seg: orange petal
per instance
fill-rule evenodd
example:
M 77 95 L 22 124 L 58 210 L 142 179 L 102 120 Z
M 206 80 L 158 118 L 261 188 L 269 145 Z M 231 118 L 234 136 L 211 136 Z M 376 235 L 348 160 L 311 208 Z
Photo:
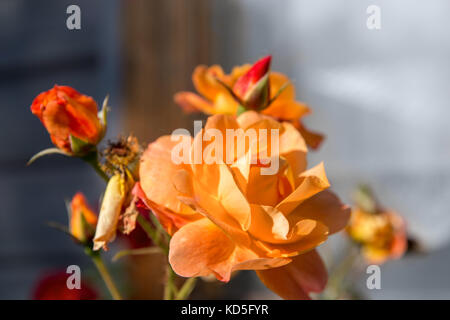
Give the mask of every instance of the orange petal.
M 220 93 L 226 91 L 222 84 L 220 84 L 215 78 L 224 79 L 224 73 L 222 69 L 219 65 L 214 65 L 208 68 L 206 65 L 201 65 L 196 67 L 193 73 L 192 78 L 195 87 L 198 92 L 207 99 L 214 102 L 216 96 Z
M 225 282 L 229 281 L 232 272 L 236 270 L 263 269 L 283 265 L 289 262 L 289 259 L 268 259 L 260 256 L 248 248 L 237 246 L 224 232 L 208 219 L 200 219 L 181 228 L 172 238 L 170 244 L 169 257 L 169 261 L 174 271 L 180 276 L 187 277 L 207 276 L 213 274 L 220 280 Z
M 257 274 L 262 282 L 271 290 L 284 299 L 293 300 L 311 299 L 308 294 L 311 292 L 320 292 L 325 288 L 327 281 L 327 272 L 322 260 L 316 251 L 313 250 L 309 252 L 298 256 L 292 259 L 292 262 L 282 267 L 265 270 L 257 271 Z
M 46 106 L 45 112 L 42 113 L 42 121 L 49 133 L 52 141 L 56 146 L 68 152 L 71 152 L 70 141 L 69 143 L 70 127 L 74 125 L 74 119 L 70 115 L 65 108 L 55 101 L 50 101 Z
M 287 241 L 273 241 L 269 242 L 261 241 L 255 241 L 255 244 L 263 250 L 265 250 L 267 256 L 279 258 L 280 257 L 292 257 L 309 251 L 315 248 L 327 240 L 329 232 L 327 227 L 322 222 L 312 219 L 301 219 L 294 222 L 289 216 L 288 219 L 290 226 L 294 226 L 288 236 Z
M 236 114 L 238 106 L 238 102 L 227 92 L 225 91 L 217 94 L 213 101 L 214 101 L 213 113 L 216 114 L 225 114 L 232 115 Z
M 193 210 L 181 202 L 177 198 L 177 192 L 174 187 L 172 182 L 172 178 L 177 171 L 183 168 L 183 164 L 178 165 L 173 162 L 171 153 L 174 146 L 181 142 L 179 141 L 172 141 L 171 136 L 163 136 L 158 139 L 149 145 L 147 149 L 142 156 L 139 170 L 141 180 L 140 182 L 142 189 L 149 200 L 176 213 L 183 214 L 194 214 Z
M 194 93 L 188 92 L 180 92 L 174 95 L 174 99 L 175 103 L 179 105 L 184 111 L 188 113 L 197 112 L 203 112 L 207 114 L 214 114 L 214 108 L 212 104 L 208 101 L 198 95 Z
M 288 83 L 289 83 L 278 97 L 279 99 L 286 100 L 294 100 L 295 98 L 295 89 L 294 85 L 290 82 L 289 78 L 284 75 L 284 74 L 277 72 L 271 72 L 269 77 L 271 89 L 271 96 L 273 97 L 282 87 Z
M 153 202 L 147 199 L 144 192 L 143 192 L 139 182 L 134 185 L 133 194 L 139 198 L 145 205 L 149 210 L 151 210 L 161 224 L 168 233 L 169 235 L 173 235 L 177 231 L 186 224 L 199 219 L 202 217 L 200 214 L 178 214 L 173 212 L 168 209 Z
M 318 220 L 328 227 L 330 234 L 336 233 L 346 227 L 349 220 L 351 212 L 350 208 L 346 205 L 342 204 L 337 196 L 333 193 L 331 191 L 325 190 L 306 200 L 290 213 L 289 218 L 295 220 L 300 218 L 308 218 Z
M 253 204 L 271 206 L 275 207 L 280 200 L 279 184 L 280 180 L 280 176 L 283 172 L 281 165 L 280 166 L 279 174 L 263 175 L 261 172 L 262 168 L 257 166 L 251 166 L 249 174 L 246 196 L 249 202 Z
M 290 100 L 283 100 L 278 97 L 275 101 L 270 104 L 267 108 L 262 111 L 263 114 L 268 115 L 281 120 L 294 120 L 298 119 L 311 112 L 311 111 L 307 105 L 303 103 Z
M 329 187 L 330 185 L 326 176 L 323 164 L 322 162 L 314 167 L 304 172 L 300 175 L 301 181 L 297 188 L 293 192 L 277 205 L 277 209 L 281 211 L 287 215 L 293 211 L 297 206 L 305 200 L 309 198 L 323 190 Z
M 252 212 L 252 222 L 249 231 L 253 236 L 260 240 L 271 243 L 281 243 L 287 240 L 287 237 L 290 229 L 290 225 L 288 220 L 283 214 L 283 213 L 272 207 L 268 206 L 263 206 L 251 204 Z
M 283 126 L 284 130 L 280 137 L 279 151 L 281 156 L 285 158 L 289 164 L 291 168 L 294 180 L 296 185 L 298 185 L 301 179 L 299 175 L 306 170 L 307 164 L 307 160 L 306 156 L 308 151 L 304 140 L 294 126 L 287 122 L 283 122 Z
M 300 121 L 295 121 L 293 124 L 297 129 L 305 140 L 308 146 L 309 146 L 313 149 L 315 149 L 319 148 L 321 144 L 325 138 L 326 137 L 322 134 L 311 131 L 305 127 L 303 123 Z

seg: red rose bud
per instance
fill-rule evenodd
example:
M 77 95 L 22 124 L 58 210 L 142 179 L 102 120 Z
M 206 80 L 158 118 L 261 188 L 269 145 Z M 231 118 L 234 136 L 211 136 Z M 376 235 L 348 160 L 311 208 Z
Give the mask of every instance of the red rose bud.
M 240 98 L 242 99 L 247 109 L 261 109 L 266 106 L 270 98 L 270 86 L 268 74 L 270 68 L 271 56 L 269 55 L 259 60 L 242 76 L 237 80 L 233 88 L 234 93 Z
M 84 95 L 72 88 L 67 86 L 61 86 L 55 85 L 53 88 L 38 95 L 34 100 L 31 107 L 31 111 L 39 118 L 49 133 L 52 141 L 58 148 L 67 154 L 72 155 L 81 155 L 84 150 L 96 145 L 103 137 L 105 126 L 103 119 L 98 116 L 97 104 L 91 97 Z

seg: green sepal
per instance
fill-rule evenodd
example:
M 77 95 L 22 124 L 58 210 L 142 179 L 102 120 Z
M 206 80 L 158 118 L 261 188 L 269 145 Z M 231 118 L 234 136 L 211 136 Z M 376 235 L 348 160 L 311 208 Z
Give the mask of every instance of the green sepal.
M 50 221 L 46 223 L 47 226 L 56 230 L 60 231 L 64 233 L 70 237 L 78 244 L 84 245 L 86 244 L 82 242 L 74 236 L 71 233 L 68 227 L 65 226 L 59 223 Z
M 236 115 L 238 116 L 247 111 L 247 109 L 241 104 L 238 105 L 238 106 Z
M 266 107 L 263 109 L 265 109 L 271 105 L 281 94 L 290 84 L 290 83 L 288 80 L 287 82 L 283 84 L 277 92 L 270 100 Z
M 98 112 L 98 119 L 99 117 L 102 132 L 101 132 L 99 141 L 105 136 L 107 129 L 107 114 L 110 109 L 108 105 L 109 99 L 109 95 L 107 95 L 104 100 L 102 105 L 102 109 Z
M 255 84 L 252 87 L 245 95 L 243 102 L 247 109 L 254 110 L 261 110 L 265 108 L 268 104 L 270 99 L 270 88 L 269 73 L 268 73 L 263 77 Z
M 238 104 L 242 105 L 244 104 L 243 100 L 238 97 L 234 92 L 232 88 L 230 87 L 225 83 L 218 78 L 216 76 L 215 80 L 221 84 L 235 100 Z
M 95 146 L 88 142 L 76 137 L 72 135 L 69 135 L 69 139 L 71 146 L 72 153 L 76 156 L 80 156 L 84 155 L 93 149 Z
M 27 163 L 27 167 L 29 165 L 39 158 L 50 154 L 59 154 L 67 156 L 71 156 L 71 155 L 64 151 L 58 148 L 47 148 L 49 149 L 45 149 L 37 153 L 33 156 L 30 159 Z

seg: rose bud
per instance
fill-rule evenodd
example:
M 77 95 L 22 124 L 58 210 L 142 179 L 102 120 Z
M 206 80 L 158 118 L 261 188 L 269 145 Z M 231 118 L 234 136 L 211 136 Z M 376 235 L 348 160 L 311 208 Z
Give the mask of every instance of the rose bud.
M 94 212 L 89 206 L 83 194 L 79 192 L 73 198 L 70 204 L 70 231 L 71 235 L 80 241 L 80 242 L 85 243 L 93 238 L 97 221 L 97 216 Z
M 105 117 L 105 107 L 98 117 L 97 103 L 90 97 L 82 94 L 70 87 L 55 85 L 53 88 L 38 95 L 34 100 L 31 106 L 31 110 L 40 120 L 49 133 L 53 144 L 64 153 L 71 156 L 83 156 L 94 148 L 104 136 L 106 124 Z
M 270 91 L 269 72 L 271 60 L 271 56 L 267 56 L 258 61 L 243 75 L 234 83 L 233 92 L 242 100 L 244 109 L 259 110 L 264 109 L 269 104 L 270 98 Z

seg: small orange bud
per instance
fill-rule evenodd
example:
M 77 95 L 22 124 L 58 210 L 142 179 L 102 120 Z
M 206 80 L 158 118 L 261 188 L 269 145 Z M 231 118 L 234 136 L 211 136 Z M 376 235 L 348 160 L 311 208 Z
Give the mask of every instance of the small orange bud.
M 79 192 L 73 198 L 70 204 L 71 213 L 70 222 L 70 233 L 81 242 L 85 242 L 91 239 L 94 235 L 95 229 L 97 222 L 97 217 L 93 210 L 88 206 L 86 199 L 83 194 Z
M 98 116 L 97 103 L 90 97 L 82 94 L 70 87 L 55 85 L 53 88 L 38 95 L 34 100 L 31 106 L 31 110 L 41 121 L 49 133 L 52 141 L 58 148 L 71 155 L 77 155 L 86 148 L 94 146 L 101 140 L 104 130 L 102 123 Z M 82 149 L 79 148 L 81 143 Z

